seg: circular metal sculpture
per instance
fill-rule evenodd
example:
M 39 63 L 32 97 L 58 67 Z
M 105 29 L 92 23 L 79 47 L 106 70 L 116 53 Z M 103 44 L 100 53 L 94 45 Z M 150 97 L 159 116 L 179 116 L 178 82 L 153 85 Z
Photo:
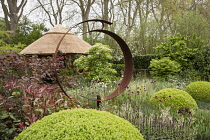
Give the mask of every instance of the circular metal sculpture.
M 125 68 L 124 75 L 122 80 L 116 90 L 115 90 L 110 94 L 102 99 L 92 99 L 85 97 L 83 98 L 86 98 L 90 100 L 97 101 L 104 101 L 109 100 L 117 96 L 127 88 L 130 81 L 132 77 L 133 69 L 133 61 L 131 52 L 128 46 L 124 40 L 116 34 L 110 31 L 101 29 L 102 30 L 92 30 L 86 33 L 95 32 L 99 32 L 104 33 L 110 36 L 117 41 L 117 42 L 121 48 L 122 51 L 124 56 Z M 104 20 L 92 19 L 94 20 L 89 20 L 81 22 L 75 25 L 76 26 L 82 23 L 93 21 L 96 22 L 101 22 L 104 26 L 104 24 L 108 24 L 110 25 L 113 23 Z M 56 48 L 54 56 L 54 62 L 56 62 L 56 58 L 58 53 L 59 47 L 62 41 L 65 36 L 65 35 L 73 28 L 69 29 L 67 33 L 63 35 L 63 36 L 60 40 Z M 58 76 L 56 71 L 55 74 L 56 80 L 59 86 L 65 95 L 70 99 L 71 99 L 65 91 L 59 81 Z

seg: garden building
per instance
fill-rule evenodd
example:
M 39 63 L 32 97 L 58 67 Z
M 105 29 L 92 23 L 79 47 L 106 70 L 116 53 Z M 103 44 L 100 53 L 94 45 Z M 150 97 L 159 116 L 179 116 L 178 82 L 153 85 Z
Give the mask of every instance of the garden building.
M 40 38 L 25 48 L 20 52 L 20 54 L 27 55 L 31 55 L 46 56 L 53 55 L 55 52 L 55 50 L 60 40 L 63 36 L 68 30 L 63 26 L 59 24 L 57 25 L 51 29 Z M 72 55 L 77 54 L 82 54 L 88 51 L 91 46 L 91 45 L 80 38 L 74 35 L 74 34 L 70 32 L 66 34 L 59 47 L 59 52 L 63 54 L 64 55 L 68 55 L 68 54 Z

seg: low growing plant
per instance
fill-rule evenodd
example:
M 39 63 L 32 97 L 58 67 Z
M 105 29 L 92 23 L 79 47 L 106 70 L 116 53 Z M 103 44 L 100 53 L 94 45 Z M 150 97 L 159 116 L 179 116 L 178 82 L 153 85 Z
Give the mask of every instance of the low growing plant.
M 84 109 L 80 108 L 78 109 L 74 109 L 61 111 L 45 117 L 41 120 L 34 123 L 24 131 L 20 134 L 13 140 L 20 140 L 25 139 L 32 140 L 43 139 L 48 140 L 66 139 L 73 140 L 77 139 L 88 140 L 93 139 L 97 140 L 104 139 L 117 139 L 126 140 L 130 139 L 139 140 L 143 140 L 143 136 L 140 133 L 138 129 L 134 127 L 131 123 L 117 116 L 113 115 L 108 112 L 103 111 L 99 111 L 92 109 Z
M 171 110 L 176 112 L 179 111 L 178 113 L 185 113 L 182 111 L 185 111 L 186 109 L 187 113 L 192 109 L 193 110 L 199 109 L 198 108 L 196 101 L 186 92 L 178 89 L 168 88 L 167 89 L 163 89 L 153 94 L 150 99 L 150 102 L 152 106 L 157 107 L 163 108 L 170 107 Z
M 209 109 L 210 103 L 203 104 L 206 108 L 201 112 L 203 113 L 199 113 L 201 108 L 203 109 L 202 105 L 199 106 L 199 110 L 195 112 L 190 109 L 176 110 L 175 112 L 171 112 L 169 107 L 159 110 L 154 109 L 151 105 L 149 101 L 153 93 L 166 88 L 175 88 L 179 89 L 184 90 L 186 86 L 190 83 L 190 79 L 182 79 L 179 77 L 169 77 L 166 79 L 156 79 L 152 77 L 147 78 L 143 77 L 138 77 L 135 79 L 133 79 L 125 91 L 112 100 L 106 101 L 102 101 L 100 106 L 100 110 L 106 111 L 110 112 L 127 120 L 137 127 L 140 131 L 144 138 L 149 140 L 172 139 L 182 140 L 189 139 L 207 139 L 209 127 Z M 87 86 L 80 83 L 77 88 L 70 91 L 69 92 L 70 95 L 77 94 L 77 99 L 81 102 L 81 106 L 89 108 L 96 108 L 96 101 L 91 101 L 81 97 L 80 95 L 91 98 L 96 98 L 96 95 L 100 94 L 102 97 L 107 95 L 114 90 L 114 86 L 109 85 L 105 85 L 101 83 L 92 83 Z
M 197 134 L 195 139 L 198 140 L 209 140 L 210 138 L 210 130 L 209 132 L 210 128 L 210 110 L 204 109 L 199 109 L 194 115 L 195 119 L 196 118 L 193 125 L 191 126 L 197 127 Z
M 197 82 L 193 82 L 188 85 L 185 90 L 187 92 L 196 100 L 198 100 L 205 101 L 210 103 L 210 82 L 204 81 L 195 81 Z

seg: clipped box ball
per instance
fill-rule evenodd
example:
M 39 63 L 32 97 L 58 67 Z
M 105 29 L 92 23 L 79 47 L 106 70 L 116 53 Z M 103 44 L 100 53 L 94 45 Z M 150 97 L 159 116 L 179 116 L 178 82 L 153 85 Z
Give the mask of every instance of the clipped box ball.
M 16 137 L 14 140 L 119 140 L 143 140 L 143 136 L 140 133 L 138 129 L 125 119 L 121 118 L 110 113 L 105 111 L 100 111 L 93 109 L 83 109 L 73 109 L 61 111 L 57 113 L 54 113 L 41 119 L 34 123 Z
M 186 109 L 192 109 L 196 110 L 198 107 L 196 101 L 186 92 L 182 90 L 170 88 L 166 88 L 168 89 L 163 89 L 153 94 L 151 98 L 150 97 L 150 102 L 152 106 L 164 108 L 168 107 L 172 110 L 176 111 L 181 109 L 185 110 Z

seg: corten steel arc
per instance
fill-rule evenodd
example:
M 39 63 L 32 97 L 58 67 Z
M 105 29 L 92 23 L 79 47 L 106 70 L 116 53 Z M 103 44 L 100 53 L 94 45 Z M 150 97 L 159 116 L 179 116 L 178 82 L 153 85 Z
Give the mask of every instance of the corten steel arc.
M 110 94 L 102 99 L 91 99 L 83 96 L 81 96 L 90 100 L 97 101 L 104 101 L 109 100 L 117 96 L 126 89 L 132 77 L 133 69 L 133 61 L 131 52 L 128 46 L 124 40 L 120 37 L 114 33 L 110 31 L 104 30 L 92 30 L 86 33 L 95 32 L 101 32 L 106 34 L 110 36 L 117 41 L 117 42 L 121 48 L 122 51 L 124 56 L 125 67 L 124 76 L 121 82 L 120 83 L 118 88 Z M 59 47 L 62 41 L 65 36 L 70 30 L 61 38 L 61 39 L 57 46 L 54 57 L 54 62 L 56 62 L 56 59 Z M 66 96 L 70 98 L 62 87 L 60 83 L 56 72 L 55 71 L 56 80 L 61 89 L 64 93 Z M 98 21 L 102 23 L 102 24 L 107 23 L 107 24 L 111 24 L 111 23 L 107 21 L 94 19 L 95 20 L 89 20 L 81 22 L 82 23 L 88 22 L 91 21 Z M 77 24 L 78 25 L 81 23 Z
M 79 23 L 74 26 L 67 31 L 63 36 L 64 37 L 61 37 L 60 41 L 59 41 L 54 54 L 53 57 L 53 62 L 56 63 L 56 59 L 58 54 L 59 47 L 64 38 L 68 33 L 71 29 L 79 25 L 80 24 L 87 22 L 93 21 L 96 22 L 101 22 L 104 28 L 104 24 L 108 24 L 111 25 L 112 23 L 108 21 L 97 19 L 93 19 L 91 20 L 87 20 Z M 55 70 L 54 74 L 57 82 L 60 88 L 65 95 L 66 96 L 71 100 L 72 98 L 66 93 L 61 84 L 59 80 L 58 75 L 56 71 L 57 70 Z

